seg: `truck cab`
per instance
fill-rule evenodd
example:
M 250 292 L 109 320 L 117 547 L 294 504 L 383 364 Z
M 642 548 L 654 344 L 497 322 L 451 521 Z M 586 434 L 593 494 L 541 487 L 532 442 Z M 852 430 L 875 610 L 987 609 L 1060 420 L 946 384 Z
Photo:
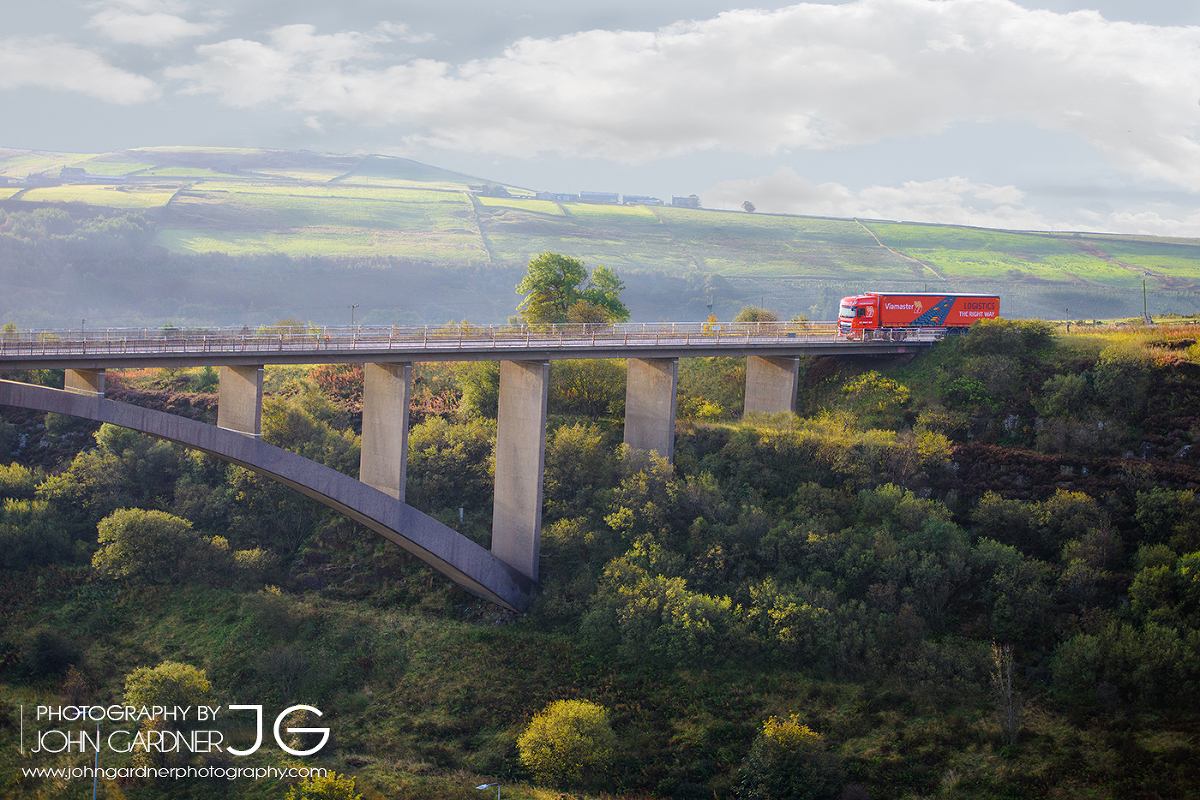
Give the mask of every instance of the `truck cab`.
M 840 302 L 838 325 L 838 332 L 841 337 L 858 339 L 863 337 L 863 331 L 874 330 L 879 327 L 878 318 L 878 310 L 879 296 L 870 294 L 845 297 Z

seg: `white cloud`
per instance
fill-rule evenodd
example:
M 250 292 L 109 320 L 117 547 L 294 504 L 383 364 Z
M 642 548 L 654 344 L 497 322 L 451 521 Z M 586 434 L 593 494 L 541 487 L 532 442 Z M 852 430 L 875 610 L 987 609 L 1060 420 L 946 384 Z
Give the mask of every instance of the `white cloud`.
M 45 37 L 32 38 L 12 37 L 0 41 L 0 89 L 35 87 L 54 90 L 77 92 L 108 102 L 126 105 L 145 101 L 159 96 L 159 89 L 153 80 L 120 69 L 106 62 L 100 55 L 73 45 Z
M 1083 230 L 1146 235 L 1192 237 L 1200 236 L 1200 212 L 1171 215 L 1167 210 L 1125 211 L 1102 214 L 1081 209 L 1066 217 L 1050 218 L 1024 202 L 1025 193 L 1017 187 L 976 183 L 958 176 L 927 181 L 911 181 L 897 187 L 874 185 L 856 192 L 838 183 L 812 184 L 787 167 L 780 167 L 774 174 L 752 179 L 724 181 L 700 193 L 707 208 L 738 208 L 749 199 L 759 212 L 949 224 L 1016 230 Z
M 103 35 L 116 42 L 126 44 L 139 44 L 155 47 L 166 45 L 180 39 L 200 36 L 210 33 L 218 28 L 217 24 L 192 22 L 174 12 L 182 12 L 187 9 L 185 4 L 168 0 L 118 0 L 107 4 L 89 20 L 88 26 L 99 30 Z
M 857 192 L 837 183 L 812 184 L 785 166 L 769 176 L 754 179 L 726 181 L 704 191 L 702 196 L 707 207 L 739 207 L 744 200 L 752 201 L 758 211 L 836 217 L 853 217 L 938 223 L 1027 230 L 1046 230 L 1060 227 L 1022 203 L 1025 194 L 1016 187 L 975 183 L 958 176 L 922 182 L 907 182 L 899 187 L 872 186 Z
M 1156 211 L 1123 211 L 1111 213 L 1105 216 L 1094 214 L 1082 213 L 1083 218 L 1087 221 L 1079 228 L 1130 234 L 1193 238 L 1200 237 L 1200 213 L 1193 213 L 1176 217 L 1162 216 Z
M 1064 14 L 1023 8 L 1008 0 L 863 0 L 845 5 L 802 4 L 775 11 L 736 10 L 705 21 L 679 23 L 654 31 L 587 31 L 557 38 L 517 40 L 502 56 L 455 65 L 419 58 L 381 66 L 374 44 L 410 34 L 381 27 L 370 33 L 317 34 L 310 25 L 273 30 L 266 42 L 232 40 L 198 48 L 198 62 L 168 71 L 192 92 L 213 93 L 235 106 L 274 101 L 308 114 L 328 114 L 372 125 L 402 125 L 414 139 L 452 148 L 526 156 L 547 152 L 637 162 L 710 148 L 769 154 L 796 148 L 838 148 L 943 131 L 958 121 L 1015 120 L 1073 134 L 1103 149 L 1127 172 L 1200 190 L 1200 29 L 1110 22 L 1091 10 Z

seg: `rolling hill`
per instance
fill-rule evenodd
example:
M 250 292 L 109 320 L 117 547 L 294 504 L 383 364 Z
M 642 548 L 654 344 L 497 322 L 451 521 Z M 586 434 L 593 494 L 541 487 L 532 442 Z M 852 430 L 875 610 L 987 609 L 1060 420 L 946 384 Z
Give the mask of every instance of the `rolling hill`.
M 830 318 L 840 295 L 871 289 L 988 291 L 1003 294 L 1008 315 L 1076 318 L 1140 315 L 1144 279 L 1152 312 L 1200 312 L 1200 240 L 1080 233 L 1019 232 L 874 220 L 838 219 L 650 206 L 597 205 L 536 200 L 531 190 L 507 186 L 508 198 L 470 190 L 488 181 L 401 158 L 283 151 L 166 147 L 133 149 L 103 154 L 70 154 L 0 149 L 0 207 L 10 212 L 48 207 L 66 209 L 74 216 L 138 212 L 155 223 L 154 244 L 174 258 L 223 254 L 253 271 L 254 258 L 318 259 L 332 272 L 375 264 L 368 292 L 349 292 L 349 298 L 395 294 L 388 272 L 398 281 L 458 272 L 486 273 L 496 280 L 446 280 L 447 297 L 422 296 L 420 306 L 378 305 L 372 322 L 442 322 L 449 318 L 503 319 L 517 300 L 495 294 L 535 254 L 552 249 L 617 269 L 626 279 L 636 319 L 697 319 L 714 301 L 718 315 L 729 316 L 744 302 L 760 300 L 784 313 Z M 181 315 L 203 321 L 207 299 L 201 292 Z M 273 314 L 266 299 L 241 309 Z M 237 308 L 209 316 L 213 322 L 235 319 Z M 254 295 L 255 282 L 248 278 L 243 295 Z M 79 316 L 83 309 L 63 309 L 64 318 Z

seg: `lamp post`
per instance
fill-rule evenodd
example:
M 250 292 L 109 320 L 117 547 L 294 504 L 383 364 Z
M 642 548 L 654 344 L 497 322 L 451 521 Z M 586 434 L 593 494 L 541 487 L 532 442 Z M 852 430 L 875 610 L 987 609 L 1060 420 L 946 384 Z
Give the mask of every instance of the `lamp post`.
M 349 305 L 351 312 L 351 327 L 354 328 L 354 317 L 355 309 L 361 304 L 356 304 Z
M 489 783 L 481 785 L 474 787 L 478 790 L 485 790 L 490 788 L 494 786 L 497 788 L 497 800 L 500 800 L 500 783 Z
M 1146 277 L 1147 273 L 1143 272 L 1143 304 L 1144 302 L 1143 315 L 1144 323 L 1148 325 L 1153 323 L 1148 313 L 1146 282 Z

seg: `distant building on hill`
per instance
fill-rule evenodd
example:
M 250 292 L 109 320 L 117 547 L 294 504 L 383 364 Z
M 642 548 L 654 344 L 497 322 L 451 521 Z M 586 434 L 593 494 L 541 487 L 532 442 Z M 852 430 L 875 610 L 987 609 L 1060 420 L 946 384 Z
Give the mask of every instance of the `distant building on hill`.
M 85 168 L 63 166 L 60 171 L 59 178 L 61 183 L 66 184 L 115 184 L 126 183 L 126 178 L 122 176 L 112 176 L 94 175 L 87 172 Z
M 581 191 L 579 195 L 580 202 L 590 203 L 611 204 L 619 204 L 620 198 L 618 193 Z
M 62 184 L 62 179 L 50 176 L 45 173 L 28 174 L 25 179 L 25 185 L 32 187 L 43 187 L 58 186 Z
M 491 184 L 485 185 L 472 185 L 468 187 L 470 191 L 480 196 L 497 197 L 512 197 L 508 190 L 503 186 Z
M 694 194 L 687 197 L 673 196 L 671 205 L 675 207 L 699 209 L 701 205 L 699 197 Z
M 657 197 L 633 195 L 624 195 L 623 200 L 624 204 L 629 205 L 654 205 L 659 206 L 663 205 L 663 201 Z
M 535 199 L 557 202 L 575 203 L 580 201 L 579 195 L 566 193 L 542 192 L 538 192 Z

